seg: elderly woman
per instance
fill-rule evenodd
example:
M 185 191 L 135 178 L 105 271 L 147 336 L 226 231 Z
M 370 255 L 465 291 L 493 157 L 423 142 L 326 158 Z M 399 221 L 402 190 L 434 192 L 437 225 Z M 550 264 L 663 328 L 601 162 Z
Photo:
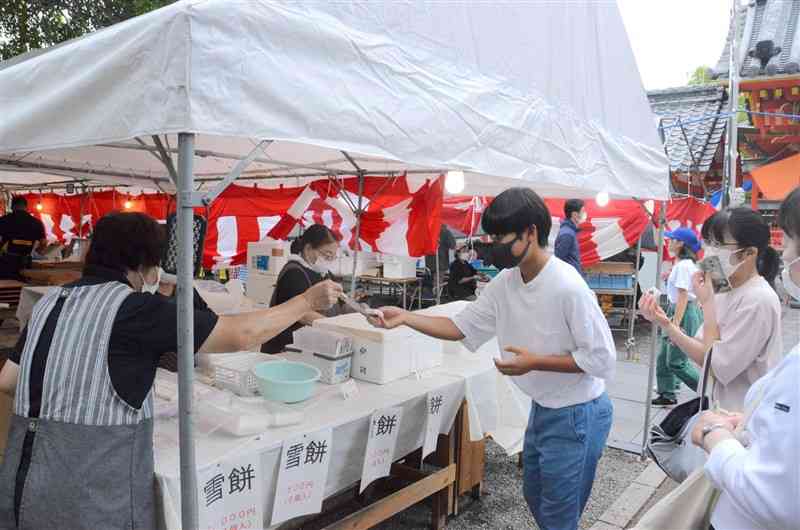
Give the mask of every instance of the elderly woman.
M 0 469 L 0 528 L 39 529 L 47 528 L 82 529 L 149 529 L 155 527 L 153 476 L 153 420 L 152 389 L 157 366 L 164 353 L 177 351 L 177 309 L 173 300 L 153 293 L 157 287 L 164 234 L 154 219 L 139 213 L 115 213 L 102 218 L 97 224 L 81 280 L 53 291 L 39 301 L 15 352 L 0 372 L 0 391 L 16 396 L 5 458 Z M 275 308 L 240 315 L 219 317 L 204 309 L 194 310 L 195 352 L 235 352 L 263 343 L 310 312 L 324 310 L 335 302 L 342 289 L 326 280 Z
M 800 389 L 800 343 L 780 364 L 752 386 L 745 400 L 746 409 L 755 407 L 745 427 L 745 436 L 736 436 L 733 432 L 742 420 L 742 415 L 713 412 L 703 413 L 691 435 L 695 444 L 704 448 L 710 454 L 705 469 L 707 475 L 721 493 L 712 515 L 712 523 L 715 530 L 780 529 L 798 528 L 800 524 Z M 781 206 L 779 221 L 785 233 L 783 284 L 790 296 L 800 301 L 800 187 L 789 195 Z

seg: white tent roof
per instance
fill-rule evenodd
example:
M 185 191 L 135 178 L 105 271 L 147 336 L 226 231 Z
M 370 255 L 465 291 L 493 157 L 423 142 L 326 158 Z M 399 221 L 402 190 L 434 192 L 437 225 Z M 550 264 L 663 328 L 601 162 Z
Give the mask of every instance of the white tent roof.
M 0 63 L 0 182 L 39 184 L 71 177 L 170 188 L 166 166 L 158 157 L 153 137 L 159 134 L 165 150 L 176 159 L 176 132 L 198 132 L 195 172 L 198 180 L 221 178 L 262 139 L 275 140 L 244 174 L 256 180 L 353 172 L 341 151 L 349 152 L 366 172 L 411 172 L 420 180 L 450 169 L 462 169 L 468 178 L 464 193 L 492 195 L 512 185 L 529 185 L 545 196 L 590 196 L 605 190 L 615 196 L 667 199 L 668 167 L 617 7 L 614 2 L 553 2 L 506 4 L 501 8 L 478 2 L 343 2 L 240 0 L 186 0 L 47 50 Z M 33 173 L 7 172 L 21 167 Z

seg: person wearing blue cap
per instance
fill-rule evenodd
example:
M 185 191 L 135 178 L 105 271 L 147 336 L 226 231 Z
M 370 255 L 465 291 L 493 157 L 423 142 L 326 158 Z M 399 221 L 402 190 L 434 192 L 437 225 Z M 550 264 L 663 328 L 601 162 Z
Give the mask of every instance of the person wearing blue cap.
M 670 304 L 666 315 L 689 336 L 694 336 L 703 323 L 702 311 L 698 308 L 692 286 L 692 279 L 698 268 L 696 264 L 697 254 L 701 250 L 701 245 L 694 231 L 690 228 L 681 227 L 664 235 L 669 240 L 668 251 L 675 261 L 667 281 L 667 293 Z M 669 406 L 677 404 L 677 391 L 682 381 L 693 390 L 697 389 L 699 378 L 698 371 L 683 351 L 671 341 L 665 333 L 662 337 L 661 349 L 657 361 L 657 388 L 658 396 L 651 403 L 657 406 Z

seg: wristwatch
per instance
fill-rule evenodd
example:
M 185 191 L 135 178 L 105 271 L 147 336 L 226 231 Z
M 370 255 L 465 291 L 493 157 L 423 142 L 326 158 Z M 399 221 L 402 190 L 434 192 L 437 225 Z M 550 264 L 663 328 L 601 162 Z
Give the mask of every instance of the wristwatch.
M 704 426 L 701 432 L 702 436 L 701 441 L 704 445 L 707 435 L 716 430 L 723 429 L 727 430 L 727 425 L 719 423 L 715 423 L 717 424 L 712 424 Z

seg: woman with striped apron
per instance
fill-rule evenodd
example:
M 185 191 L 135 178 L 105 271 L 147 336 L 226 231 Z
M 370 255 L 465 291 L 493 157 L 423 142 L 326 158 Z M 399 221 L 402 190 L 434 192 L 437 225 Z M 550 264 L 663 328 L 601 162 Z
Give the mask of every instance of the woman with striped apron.
M 177 309 L 173 299 L 158 293 L 159 262 L 163 235 L 156 221 L 137 212 L 107 215 L 97 223 L 82 280 L 46 294 L 35 307 L 17 350 L 0 371 L 0 391 L 14 395 L 15 402 L 5 457 L 0 468 L 0 529 L 150 529 L 156 527 L 152 441 L 153 431 L 152 386 L 160 356 L 177 349 Z M 269 339 L 310 311 L 326 310 L 337 298 L 342 288 L 331 282 L 324 282 L 278 307 L 246 314 L 219 317 L 204 309 L 195 309 L 195 350 L 206 352 L 240 351 Z

